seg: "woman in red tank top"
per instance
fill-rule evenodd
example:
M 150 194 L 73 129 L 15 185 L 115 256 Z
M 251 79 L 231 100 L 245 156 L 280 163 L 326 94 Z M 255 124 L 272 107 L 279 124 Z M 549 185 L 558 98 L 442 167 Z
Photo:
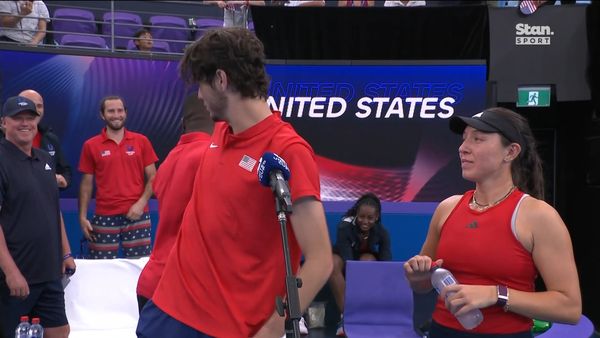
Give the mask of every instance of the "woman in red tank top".
M 439 204 L 433 215 L 427 236 L 420 253 L 407 261 L 404 266 L 407 278 L 415 292 L 428 292 L 432 289 L 430 268 L 434 261 L 452 272 L 460 284 L 447 286 L 442 290 L 435 309 L 429 337 L 487 337 L 490 333 L 497 337 L 531 337 L 532 318 L 555 322 L 578 323 L 582 309 L 578 276 L 569 232 L 556 210 L 544 201 L 542 167 L 532 132 L 526 119 L 511 110 L 500 108 L 490 108 L 472 117 L 453 116 L 450 120 L 450 129 L 464 138 L 459 150 L 463 178 L 475 183 L 475 189 L 446 199 Z M 483 312 L 483 322 L 471 330 L 464 329 L 455 318 L 477 308 Z M 539 273 L 548 290 L 535 292 L 534 282 Z

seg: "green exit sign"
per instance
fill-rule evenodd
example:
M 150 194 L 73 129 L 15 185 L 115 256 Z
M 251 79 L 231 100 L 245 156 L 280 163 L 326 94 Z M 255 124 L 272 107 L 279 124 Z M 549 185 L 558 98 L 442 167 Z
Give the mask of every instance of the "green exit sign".
M 517 107 L 546 107 L 550 106 L 551 90 L 550 86 L 537 86 L 535 87 L 532 86 L 528 87 L 518 87 L 518 94 Z

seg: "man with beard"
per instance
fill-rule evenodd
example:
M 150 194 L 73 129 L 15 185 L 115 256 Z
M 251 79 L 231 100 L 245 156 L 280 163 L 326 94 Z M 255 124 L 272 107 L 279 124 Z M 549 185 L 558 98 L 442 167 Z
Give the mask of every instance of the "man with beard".
M 152 194 L 152 182 L 156 172 L 155 163 L 158 159 L 150 142 L 144 135 L 127 130 L 125 126 L 127 111 L 123 99 L 118 96 L 107 96 L 100 103 L 100 115 L 107 125 L 99 134 L 89 139 L 84 143 L 78 168 L 82 174 L 79 197 L 79 219 L 82 232 L 89 242 L 89 258 L 96 259 L 117 258 L 120 243 L 125 257 L 130 258 L 146 256 L 150 255 L 150 234 L 151 224 L 147 203 Z M 97 186 L 95 212 L 91 222 L 88 218 L 88 205 L 92 195 L 94 177 Z
M 271 112 L 267 103 L 269 80 L 265 70 L 264 46 L 254 34 L 244 28 L 222 28 L 208 31 L 201 38 L 187 47 L 180 66 L 183 77 L 199 87 L 198 96 L 202 98 L 212 118 L 216 121 L 210 144 L 197 171 L 190 201 L 183 216 L 180 229 L 155 292 L 141 312 L 137 330 L 138 338 L 184 337 L 189 338 L 224 337 L 280 337 L 284 332 L 284 319 L 275 310 L 275 296 L 286 296 L 285 267 L 280 228 L 276 215 L 274 198 L 271 189 L 260 185 L 257 175 L 259 159 L 267 151 L 278 154 L 287 164 L 290 170 L 289 184 L 293 209 L 288 222 L 290 258 L 293 272 L 303 281 L 298 296 L 301 310 L 305 310 L 332 272 L 331 246 L 320 196 L 320 182 L 313 150 L 278 113 Z M 305 262 L 300 266 L 302 255 Z

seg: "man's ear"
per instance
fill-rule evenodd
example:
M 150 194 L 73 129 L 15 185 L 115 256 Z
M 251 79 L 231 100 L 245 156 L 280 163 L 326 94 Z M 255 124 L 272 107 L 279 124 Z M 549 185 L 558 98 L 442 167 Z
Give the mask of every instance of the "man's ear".
M 216 74 L 214 80 L 215 88 L 218 89 L 223 92 L 227 89 L 228 85 L 228 80 L 227 75 L 225 71 L 221 69 L 217 69 Z

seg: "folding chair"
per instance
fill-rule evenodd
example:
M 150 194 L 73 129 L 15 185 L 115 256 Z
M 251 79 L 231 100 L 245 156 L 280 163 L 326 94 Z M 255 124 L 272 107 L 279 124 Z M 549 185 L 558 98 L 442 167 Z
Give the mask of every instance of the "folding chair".
M 347 261 L 346 270 L 346 284 L 344 314 L 344 328 L 346 335 L 350 338 L 358 337 L 363 338 L 371 337 L 375 338 L 422 337 L 414 330 L 413 319 L 413 292 L 404 274 L 403 262 L 355 261 Z
M 583 315 L 582 315 L 579 322 L 575 325 L 564 324 L 558 323 L 553 323 L 549 330 L 536 336 L 536 338 L 563 338 L 567 337 L 572 338 L 591 338 L 594 332 L 594 326 L 590 319 Z
M 60 42 L 65 34 L 81 33 L 86 34 L 97 34 L 97 28 L 94 13 L 88 10 L 69 8 L 60 8 L 55 10 L 53 15 L 52 22 L 53 34 L 55 41 Z
M 153 16 L 149 18 L 151 25 L 151 32 L 154 40 L 160 39 L 171 40 L 177 40 L 175 41 L 168 41 L 171 52 L 182 53 L 185 47 L 189 42 L 190 30 L 185 19 L 179 17 L 169 16 Z
M 69 34 L 65 34 L 61 39 L 59 44 L 62 46 L 68 46 L 81 47 L 92 48 L 107 49 L 106 42 L 103 38 L 99 36 L 83 35 Z
M 125 49 L 127 46 L 128 40 L 132 38 L 138 30 L 142 29 L 142 20 L 140 16 L 134 13 L 120 12 L 108 12 L 103 15 L 102 35 L 109 35 L 105 37 L 108 47 L 112 46 L 111 42 L 112 42 L 110 35 L 112 34 L 112 23 L 114 22 L 114 37 L 115 48 L 120 49 Z

